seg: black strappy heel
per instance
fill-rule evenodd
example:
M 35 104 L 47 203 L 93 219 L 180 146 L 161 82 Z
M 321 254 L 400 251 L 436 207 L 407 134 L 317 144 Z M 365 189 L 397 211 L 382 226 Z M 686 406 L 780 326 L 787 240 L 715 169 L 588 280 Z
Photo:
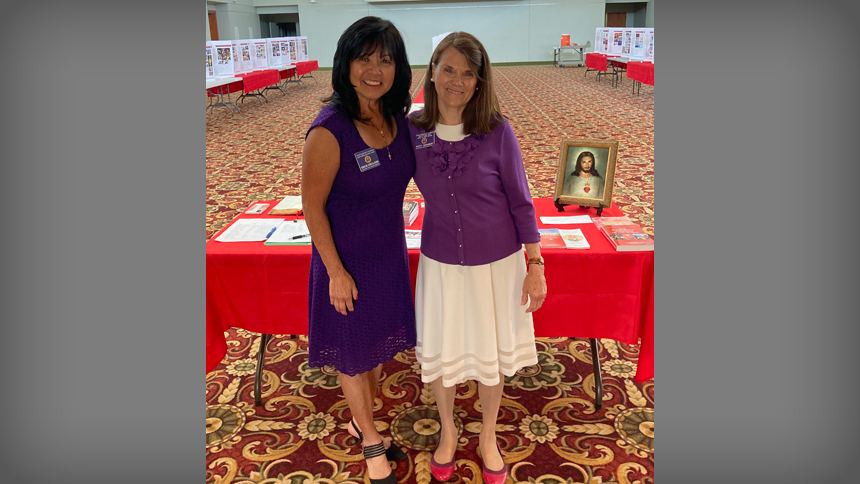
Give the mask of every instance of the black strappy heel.
M 363 452 L 365 460 L 377 457 L 388 453 L 387 452 L 382 441 L 380 443 L 364 447 Z M 382 479 L 375 479 L 369 478 L 371 484 L 397 484 L 397 480 L 393 470 L 389 474 L 389 475 Z
M 394 462 L 403 460 L 407 458 L 407 455 L 395 444 L 391 442 L 389 447 L 385 450 L 385 454 L 388 461 Z M 353 430 L 358 434 L 357 438 L 351 435 L 352 440 L 350 441 L 349 445 L 353 446 L 363 442 L 363 435 L 355 423 L 353 418 L 348 425 L 352 426 Z M 384 442 L 383 447 L 384 449 Z

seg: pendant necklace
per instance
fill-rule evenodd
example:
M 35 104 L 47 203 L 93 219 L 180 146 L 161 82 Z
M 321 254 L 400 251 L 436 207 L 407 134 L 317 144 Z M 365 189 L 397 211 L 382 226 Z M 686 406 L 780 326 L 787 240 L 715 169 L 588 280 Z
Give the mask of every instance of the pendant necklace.
M 375 125 L 372 120 L 369 120 L 370 124 L 376 129 L 379 131 L 384 143 L 388 143 L 387 142 L 384 132 L 382 128 Z M 388 154 L 389 160 L 391 160 L 391 156 L 389 146 L 390 145 L 386 144 L 386 149 Z M 383 120 L 383 126 L 384 124 L 384 118 Z

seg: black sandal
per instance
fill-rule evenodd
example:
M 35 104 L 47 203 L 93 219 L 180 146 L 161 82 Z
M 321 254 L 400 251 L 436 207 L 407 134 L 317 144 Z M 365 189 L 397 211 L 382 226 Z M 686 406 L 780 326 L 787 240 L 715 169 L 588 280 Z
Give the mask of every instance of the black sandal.
M 394 462 L 403 460 L 407 458 L 407 455 L 395 444 L 391 442 L 389 447 L 385 450 L 385 454 L 388 461 Z M 363 441 L 363 435 L 355 423 L 353 418 L 348 425 L 352 426 L 353 430 L 359 435 L 357 437 L 350 435 L 353 440 L 348 445 L 354 446 Z M 383 446 L 384 448 L 384 441 Z
M 388 453 L 384 446 L 384 442 L 380 442 L 380 443 L 364 447 L 363 452 L 365 460 L 368 460 Z M 371 484 L 397 484 L 397 480 L 393 470 L 389 474 L 389 475 L 382 479 L 375 479 L 369 478 Z

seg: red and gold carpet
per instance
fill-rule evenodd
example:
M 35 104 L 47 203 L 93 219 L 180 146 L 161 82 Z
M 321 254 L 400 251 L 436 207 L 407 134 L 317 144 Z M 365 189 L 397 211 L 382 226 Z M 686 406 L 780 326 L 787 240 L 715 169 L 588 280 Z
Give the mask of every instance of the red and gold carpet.
M 604 382 L 603 409 L 594 407 L 594 381 L 587 339 L 541 337 L 538 341 L 539 363 L 507 379 L 497 431 L 503 452 L 511 470 L 508 483 L 560 484 L 654 483 L 654 381 L 638 385 L 633 381 L 639 348 L 607 340 L 599 340 Z M 260 335 L 235 329 L 228 332 L 229 351 L 223 362 L 206 376 L 206 482 L 214 484 L 368 483 L 359 447 L 350 445 L 345 427 L 350 417 L 335 374 L 331 370 L 307 368 L 307 339 L 276 335 L 267 345 L 262 407 L 254 406 L 253 382 Z M 654 235 L 653 152 L 654 87 L 643 85 L 640 96 L 631 95 L 629 79 L 616 88 L 581 69 L 530 66 L 496 68 L 501 107 L 518 135 L 533 197 L 553 196 L 561 140 L 577 138 L 616 140 L 620 142 L 613 198 L 620 208 Z M 223 107 L 206 116 L 206 237 L 212 236 L 252 202 L 300 194 L 301 154 L 305 131 L 322 105 L 319 100 L 330 92 L 330 71 L 316 71 L 306 87 L 291 87 L 291 95 L 268 94 L 269 103 L 246 102 L 234 117 Z M 413 352 L 405 352 L 384 366 L 383 384 L 376 402 L 375 414 L 379 430 L 399 443 L 410 457 L 394 466 L 400 483 L 430 483 L 429 460 L 438 432 L 432 390 L 421 383 Z M 476 452 L 481 423 L 476 386 L 463 384 L 458 390 L 456 411 L 461 432 L 455 482 L 481 484 L 480 459 Z M 416 70 L 412 91 L 416 94 L 423 80 L 423 71 Z M 406 196 L 420 196 L 413 183 Z

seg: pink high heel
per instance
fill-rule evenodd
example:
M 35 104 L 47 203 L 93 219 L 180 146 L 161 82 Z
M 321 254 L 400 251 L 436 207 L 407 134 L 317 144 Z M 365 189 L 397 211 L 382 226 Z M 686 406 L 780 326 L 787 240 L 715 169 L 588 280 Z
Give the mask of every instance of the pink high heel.
M 507 465 L 505 462 L 502 469 L 497 471 L 489 470 L 484 462 L 482 462 L 482 473 L 483 479 L 485 484 L 504 484 L 507 479 Z M 497 448 L 499 451 L 501 457 L 501 451 L 497 443 Z
M 435 457 L 431 456 L 430 466 L 431 470 L 431 473 L 435 479 L 441 482 L 445 482 L 449 480 L 453 475 L 455 461 L 454 457 L 448 464 L 440 464 L 435 461 Z

